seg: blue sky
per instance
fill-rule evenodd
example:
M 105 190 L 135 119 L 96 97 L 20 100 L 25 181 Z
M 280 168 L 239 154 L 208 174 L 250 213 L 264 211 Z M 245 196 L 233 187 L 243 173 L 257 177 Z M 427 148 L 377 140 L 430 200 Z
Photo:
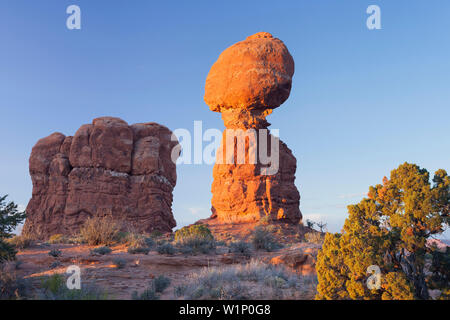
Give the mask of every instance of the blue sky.
M 3 44 L 0 53 L 0 101 L 1 121 L 0 194 L 10 194 L 10 199 L 25 206 L 31 196 L 32 185 L 28 172 L 28 158 L 32 147 L 38 139 L 58 131 L 70 136 L 82 125 L 99 116 L 117 116 L 131 123 L 155 121 L 174 129 L 185 128 L 192 130 L 194 120 L 202 120 L 204 129 L 224 127 L 219 113 L 210 112 L 203 100 L 205 80 L 210 67 L 225 48 L 257 32 L 267 31 L 284 41 L 295 60 L 296 68 L 290 99 L 268 118 L 298 159 L 296 184 L 301 192 L 301 210 L 306 218 L 328 222 L 329 231 L 339 231 L 347 214 L 346 206 L 359 201 L 367 190 L 404 161 L 416 163 L 432 172 L 441 167 L 450 172 L 449 102 L 450 98 L 450 2 L 446 0 L 424 1 L 337 0 L 323 1 L 151 1 L 3 0 L 0 4 L 0 35 Z M 174 191 L 174 214 L 179 227 L 210 215 L 212 165 L 179 165 L 177 186 Z M 72 4 L 80 5 L 82 13 L 82 30 L 66 29 L 66 8 Z M 369 31 L 366 26 L 366 9 L 371 3 L 381 7 L 382 29 Z

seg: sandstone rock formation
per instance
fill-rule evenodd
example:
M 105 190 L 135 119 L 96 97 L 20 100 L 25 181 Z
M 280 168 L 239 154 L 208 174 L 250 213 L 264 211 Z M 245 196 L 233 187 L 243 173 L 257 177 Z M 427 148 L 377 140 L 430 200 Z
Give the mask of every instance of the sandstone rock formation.
M 212 217 L 221 222 L 255 222 L 266 216 L 269 221 L 282 221 L 297 224 L 301 219 L 301 214 L 299 209 L 300 195 L 294 183 L 296 167 L 296 160 L 289 148 L 277 138 L 271 135 L 266 128 L 270 125 L 266 120 L 267 116 L 287 99 L 290 93 L 294 68 L 294 62 L 288 50 L 281 40 L 275 38 L 269 33 L 261 32 L 249 37 L 225 50 L 211 68 L 206 81 L 204 99 L 212 111 L 221 112 L 226 129 L 223 134 L 222 143 L 217 154 L 216 163 L 213 170 L 212 199 Z M 270 161 L 262 161 L 261 152 L 265 155 L 271 155 Z M 244 154 L 239 155 L 239 150 L 245 150 Z
M 22 233 L 45 239 L 53 234 L 75 234 L 87 218 L 98 216 L 109 216 L 143 232 L 150 232 L 154 230 L 169 232 L 176 224 L 171 211 L 172 199 L 172 191 L 176 183 L 176 167 L 171 158 L 172 149 L 179 143 L 171 140 L 172 132 L 164 126 L 154 123 L 135 124 L 130 126 L 120 118 L 104 117 L 93 120 L 92 124 L 83 125 L 73 137 L 67 137 L 60 133 L 55 133 L 38 141 L 32 150 L 29 162 L 29 167 L 33 185 L 32 197 L 26 209 L 27 217 Z

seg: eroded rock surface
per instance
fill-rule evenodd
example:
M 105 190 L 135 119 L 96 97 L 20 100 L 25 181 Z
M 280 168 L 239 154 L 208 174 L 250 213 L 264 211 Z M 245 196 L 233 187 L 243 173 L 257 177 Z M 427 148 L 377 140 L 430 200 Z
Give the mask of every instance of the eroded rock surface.
M 172 132 L 164 126 L 154 123 L 135 124 L 130 126 L 123 120 L 111 117 L 104 117 L 93 120 L 92 124 L 83 125 L 73 137 L 66 137 L 60 133 L 55 133 L 38 141 L 32 150 L 29 162 L 30 173 L 33 184 L 33 195 L 26 209 L 27 217 L 23 232 L 38 238 L 46 238 L 54 234 L 75 234 L 88 217 L 110 216 L 142 232 L 150 232 L 154 230 L 169 232 L 176 224 L 171 211 L 173 189 L 176 183 L 176 167 L 171 158 L 172 149 L 179 143 L 171 140 Z
M 212 111 L 221 112 L 223 121 L 226 126 L 213 170 L 212 199 L 213 217 L 224 223 L 257 221 L 265 217 L 270 221 L 280 221 L 297 224 L 302 218 L 299 208 L 300 196 L 295 184 L 296 160 L 291 151 L 282 141 L 270 134 L 266 118 L 289 97 L 294 71 L 294 62 L 288 50 L 282 41 L 265 32 L 260 32 L 226 49 L 211 68 L 206 81 L 204 99 Z M 273 150 L 270 146 L 277 146 Z

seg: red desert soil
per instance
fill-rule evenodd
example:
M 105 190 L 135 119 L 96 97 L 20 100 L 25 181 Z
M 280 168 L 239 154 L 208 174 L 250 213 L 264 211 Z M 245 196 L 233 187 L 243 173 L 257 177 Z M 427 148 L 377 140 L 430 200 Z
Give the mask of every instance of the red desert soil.
M 160 254 L 152 250 L 148 255 L 127 253 L 127 248 L 123 245 L 111 246 L 112 252 L 103 256 L 90 254 L 90 250 L 94 248 L 93 246 L 74 244 L 58 245 L 39 244 L 33 247 L 20 251 L 17 257 L 22 263 L 17 271 L 18 275 L 30 279 L 33 289 L 39 289 L 43 277 L 57 273 L 65 273 L 68 266 L 77 264 L 81 269 L 81 279 L 83 284 L 93 284 L 106 290 L 112 299 L 130 299 L 133 291 L 141 292 L 148 287 L 149 282 L 152 278 L 163 275 L 171 279 L 171 285 L 162 294 L 161 299 L 174 299 L 174 288 L 184 282 L 189 274 L 198 272 L 203 268 L 245 263 L 250 259 L 238 254 L 230 253 L 227 246 L 218 246 L 215 254 L 186 255 L 179 253 L 172 256 Z M 254 251 L 251 258 L 268 263 L 285 265 L 288 269 L 303 275 L 311 275 L 315 274 L 314 266 L 319 245 L 296 241 L 286 245 L 289 236 L 283 235 L 285 247 L 274 252 Z M 217 236 L 220 232 L 224 239 L 233 237 L 236 232 L 246 238 L 245 228 L 252 229 L 244 226 L 221 225 L 217 226 L 210 222 L 209 226 Z M 120 269 L 114 266 L 112 261 L 116 258 L 121 258 L 127 261 L 126 267 Z M 49 256 L 48 252 L 53 249 L 59 249 L 62 253 L 60 257 L 56 258 Z M 52 270 L 49 265 L 58 260 L 62 265 Z M 243 230 L 232 230 L 238 228 Z M 290 235 L 294 238 L 299 237 Z

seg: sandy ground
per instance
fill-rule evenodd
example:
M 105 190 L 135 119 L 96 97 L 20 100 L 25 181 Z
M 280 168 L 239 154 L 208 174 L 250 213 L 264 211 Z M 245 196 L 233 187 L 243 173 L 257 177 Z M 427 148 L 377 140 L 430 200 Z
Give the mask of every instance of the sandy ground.
M 61 244 L 57 245 L 37 244 L 33 247 L 20 251 L 17 255 L 17 259 L 21 263 L 16 271 L 18 275 L 30 280 L 33 292 L 39 292 L 43 277 L 57 273 L 64 274 L 69 266 L 76 265 L 80 267 L 82 284 L 93 284 L 106 290 L 112 299 L 130 299 L 133 291 L 141 292 L 148 287 L 149 282 L 152 278 L 163 275 L 171 279 L 171 285 L 161 294 L 161 299 L 175 299 L 174 288 L 185 281 L 189 274 L 198 272 L 204 268 L 229 265 L 243 263 L 247 263 L 249 259 L 236 254 L 230 253 L 228 247 L 222 246 L 217 247 L 216 253 L 195 255 L 176 254 L 172 256 L 160 254 L 152 250 L 148 255 L 127 253 L 127 247 L 123 245 L 111 246 L 112 252 L 104 256 L 92 255 L 89 251 L 95 247 L 85 245 Z M 315 273 L 314 267 L 315 259 L 319 246 L 307 243 L 290 244 L 275 252 L 268 252 L 256 251 L 252 253 L 252 258 L 276 264 L 284 264 L 294 272 L 307 275 Z M 297 257 L 306 253 L 309 258 L 301 262 L 301 266 L 295 264 L 284 258 L 292 256 Z M 126 267 L 119 269 L 113 263 L 114 258 L 121 258 L 127 261 Z M 60 257 L 54 258 L 47 253 L 53 249 L 59 249 L 62 253 Z M 56 260 L 62 264 L 54 269 L 50 267 Z

